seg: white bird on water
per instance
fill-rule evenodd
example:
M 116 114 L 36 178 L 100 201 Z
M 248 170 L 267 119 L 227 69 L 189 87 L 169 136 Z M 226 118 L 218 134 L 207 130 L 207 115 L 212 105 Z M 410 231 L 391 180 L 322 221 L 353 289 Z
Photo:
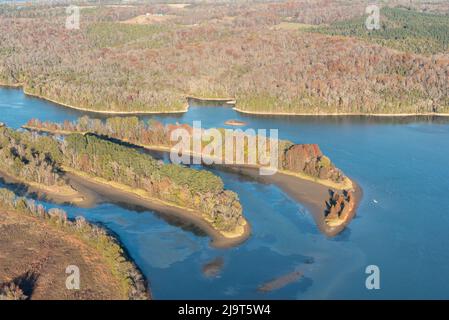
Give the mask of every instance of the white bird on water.
M 375 199 L 373 199 L 373 202 L 376 204 L 379 202 Z

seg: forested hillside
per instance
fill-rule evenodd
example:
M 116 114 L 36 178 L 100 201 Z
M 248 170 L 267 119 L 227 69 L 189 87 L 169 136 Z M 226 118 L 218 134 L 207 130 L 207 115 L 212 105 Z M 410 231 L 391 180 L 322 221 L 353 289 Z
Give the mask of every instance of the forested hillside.
M 369 34 L 363 30 L 367 1 L 307 0 L 283 2 L 225 2 L 217 4 L 197 4 L 181 8 L 162 4 L 116 6 L 91 4 L 80 9 L 80 30 L 67 30 L 65 8 L 29 7 L 19 8 L 3 7 L 0 16 L 0 82 L 7 84 L 22 84 L 28 93 L 48 98 L 71 106 L 100 111 L 144 112 L 185 110 L 185 94 L 203 97 L 236 97 L 238 109 L 252 112 L 295 113 L 410 113 L 449 112 L 448 83 L 449 56 L 447 49 L 448 19 L 445 2 L 411 6 L 413 10 L 384 8 L 381 13 L 382 30 Z M 388 1 L 387 6 L 404 5 L 404 1 Z
M 429 55 L 430 54 L 447 53 L 449 49 L 449 15 L 434 14 L 418 12 L 402 8 L 390 8 L 386 7 L 381 10 L 381 29 L 370 31 L 365 28 L 363 18 L 359 18 L 347 21 L 335 23 L 327 27 L 312 30 L 317 31 L 332 35 L 339 35 L 359 37 L 368 41 L 372 41 L 399 50 Z
M 150 298 L 145 279 L 135 265 L 129 258 L 118 240 L 107 230 L 100 226 L 87 222 L 84 217 L 79 216 L 75 219 L 69 219 L 66 212 L 58 208 L 46 210 L 43 205 L 32 199 L 18 197 L 8 189 L 0 189 L 0 225 L 2 232 L 0 236 L 0 244 L 2 255 L 0 255 L 0 300 L 57 299 L 122 299 L 141 300 Z M 59 272 L 66 268 L 67 259 L 83 268 L 84 277 L 81 291 L 67 290 L 65 286 L 53 285 L 57 283 L 64 283 L 66 273 Z M 95 267 L 85 262 L 96 262 Z M 48 258 L 49 250 L 52 256 Z M 107 283 L 101 283 L 105 278 Z M 103 272 L 99 277 L 98 272 Z M 35 261 L 39 261 L 38 267 Z

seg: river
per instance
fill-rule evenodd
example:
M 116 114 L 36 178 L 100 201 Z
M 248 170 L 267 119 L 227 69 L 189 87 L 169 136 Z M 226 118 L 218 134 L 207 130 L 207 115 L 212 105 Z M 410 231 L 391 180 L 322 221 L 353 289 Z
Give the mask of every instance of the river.
M 166 115 L 144 116 L 168 123 L 178 122 L 191 124 L 200 119 L 203 127 L 225 127 L 224 122 L 230 119 L 245 121 L 250 128 L 279 129 L 279 137 L 297 143 L 318 143 L 323 151 L 348 175 L 357 181 L 363 189 L 364 195 L 356 216 L 347 229 L 335 238 L 328 238 L 320 233 L 309 212 L 277 187 L 228 172 L 214 170 L 224 181 L 225 187 L 238 193 L 246 216 L 252 227 L 252 236 L 242 245 L 229 249 L 215 249 L 209 246 L 209 239 L 193 227 L 144 209 L 127 206 L 108 199 L 92 208 L 85 209 L 68 206 L 62 206 L 71 216 L 82 215 L 92 221 L 102 223 L 118 235 L 131 256 L 148 279 L 155 299 L 318 299 L 333 298 L 337 299 L 442 298 L 449 299 L 449 196 L 449 119 L 421 117 L 413 118 L 334 117 L 277 117 L 242 115 L 229 108 L 192 105 L 187 113 L 180 115 Z M 55 121 L 74 120 L 84 114 L 42 100 L 27 97 L 18 89 L 1 88 L 0 93 L 0 121 L 16 129 L 32 118 Z M 299 280 L 277 290 L 262 293 L 257 289 L 265 283 L 295 271 L 300 271 L 304 276 Z M 377 265 L 380 269 L 380 290 L 367 290 L 365 285 L 367 265 Z M 45 203 L 47 207 L 55 207 L 53 203 Z

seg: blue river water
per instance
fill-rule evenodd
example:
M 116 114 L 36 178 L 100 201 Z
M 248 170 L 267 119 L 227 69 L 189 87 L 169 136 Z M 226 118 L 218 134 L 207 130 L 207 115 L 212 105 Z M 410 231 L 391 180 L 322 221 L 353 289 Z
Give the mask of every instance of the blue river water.
M 359 183 L 364 193 L 357 215 L 347 229 L 335 238 L 328 238 L 320 233 L 308 211 L 276 186 L 255 181 L 232 173 L 215 170 L 222 178 L 226 187 L 238 193 L 246 215 L 252 226 L 252 237 L 242 245 L 229 249 L 215 249 L 209 246 L 209 238 L 179 222 L 169 221 L 160 214 L 143 209 L 107 202 L 88 209 L 64 206 L 71 216 L 82 215 L 92 221 L 102 223 L 118 235 L 130 254 L 149 281 L 155 299 L 239 299 L 333 299 L 449 298 L 449 131 L 449 119 L 439 118 L 305 117 L 274 117 L 241 115 L 230 108 L 220 107 L 192 106 L 187 113 L 179 115 L 143 117 L 156 119 L 166 123 L 201 121 L 203 127 L 225 127 L 224 122 L 230 119 L 244 120 L 250 128 L 278 129 L 280 138 L 299 143 L 318 143 L 323 151 L 347 174 Z M 84 114 L 42 100 L 26 97 L 21 90 L 2 88 L 0 92 L 0 121 L 16 129 L 32 118 L 55 121 L 74 120 Z M 261 292 L 257 289 L 264 283 L 297 270 L 304 274 L 303 278 L 282 288 L 269 292 Z M 377 265 L 380 269 L 380 290 L 368 290 L 365 285 L 366 276 L 365 270 L 368 265 Z M 46 202 L 47 207 L 56 206 Z

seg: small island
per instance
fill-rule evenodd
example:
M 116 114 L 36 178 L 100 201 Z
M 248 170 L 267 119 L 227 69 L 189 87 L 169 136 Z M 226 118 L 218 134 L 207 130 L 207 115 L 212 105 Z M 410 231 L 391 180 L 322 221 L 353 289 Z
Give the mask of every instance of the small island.
M 248 124 L 246 122 L 232 119 L 230 120 L 225 121 L 225 125 L 234 126 L 244 126 Z

